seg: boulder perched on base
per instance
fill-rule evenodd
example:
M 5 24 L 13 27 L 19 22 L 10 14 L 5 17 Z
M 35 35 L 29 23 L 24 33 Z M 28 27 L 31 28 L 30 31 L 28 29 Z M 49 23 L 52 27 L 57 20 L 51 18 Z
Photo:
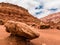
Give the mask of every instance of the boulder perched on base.
M 30 39 L 34 39 L 38 37 L 39 37 L 39 33 L 36 31 L 35 33 L 35 29 L 31 27 L 24 23 L 20 22 L 10 21 L 8 21 L 4 24 L 6 28 L 7 33 L 8 32 L 9 32 L 14 35 L 22 36 L 26 38 L 27 39 L 32 40 Z

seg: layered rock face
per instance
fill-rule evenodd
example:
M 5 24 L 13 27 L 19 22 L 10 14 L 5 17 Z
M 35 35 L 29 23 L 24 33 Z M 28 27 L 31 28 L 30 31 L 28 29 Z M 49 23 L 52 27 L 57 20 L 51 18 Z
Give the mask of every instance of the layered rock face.
M 34 17 L 30 14 L 29 14 L 28 10 L 25 9 L 16 5 L 11 4 L 7 3 L 0 3 L 0 19 L 2 19 L 6 21 L 9 20 L 11 20 L 23 22 L 27 24 L 36 28 L 38 28 L 39 24 L 40 24 L 40 20 L 35 17 Z
M 42 25 L 46 25 L 44 26 L 48 25 L 51 26 L 48 28 L 55 28 L 60 29 L 60 12 L 54 14 L 52 14 L 40 19 L 42 22 L 41 26 Z

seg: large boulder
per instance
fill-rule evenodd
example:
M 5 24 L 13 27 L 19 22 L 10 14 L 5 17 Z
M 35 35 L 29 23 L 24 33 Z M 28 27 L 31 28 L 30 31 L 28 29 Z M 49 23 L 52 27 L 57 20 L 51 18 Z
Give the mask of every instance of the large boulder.
M 22 36 L 26 38 L 27 39 L 32 40 L 30 39 L 34 39 L 38 37 L 39 37 L 39 33 L 33 28 L 24 23 L 20 22 L 11 21 L 7 21 L 4 25 L 6 27 L 6 31 L 9 32 L 14 35 Z

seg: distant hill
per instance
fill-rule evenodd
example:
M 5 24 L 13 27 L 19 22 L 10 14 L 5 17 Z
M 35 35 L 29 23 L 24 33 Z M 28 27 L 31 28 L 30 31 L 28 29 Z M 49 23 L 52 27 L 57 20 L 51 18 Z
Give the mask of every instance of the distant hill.
M 45 25 L 50 25 L 51 28 L 60 28 L 60 12 L 52 14 L 51 14 L 45 17 L 40 19 Z M 41 25 L 42 25 L 42 24 L 41 23 Z
M 0 19 L 2 19 L 6 21 L 9 20 L 11 20 L 23 22 L 29 25 L 37 28 L 40 23 L 40 20 L 35 17 L 32 16 L 28 11 L 29 10 L 27 10 L 22 7 L 15 5 L 7 3 L 0 3 Z

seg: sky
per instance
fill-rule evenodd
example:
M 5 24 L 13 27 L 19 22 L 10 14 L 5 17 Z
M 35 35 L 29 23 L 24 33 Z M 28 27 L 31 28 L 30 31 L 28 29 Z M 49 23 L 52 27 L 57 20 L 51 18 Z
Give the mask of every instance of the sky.
M 19 6 L 21 6 L 25 8 L 29 11 L 29 13 L 38 18 L 41 18 L 46 16 L 50 14 L 60 12 L 60 0 L 0 0 L 0 2 L 6 2 L 18 5 Z

